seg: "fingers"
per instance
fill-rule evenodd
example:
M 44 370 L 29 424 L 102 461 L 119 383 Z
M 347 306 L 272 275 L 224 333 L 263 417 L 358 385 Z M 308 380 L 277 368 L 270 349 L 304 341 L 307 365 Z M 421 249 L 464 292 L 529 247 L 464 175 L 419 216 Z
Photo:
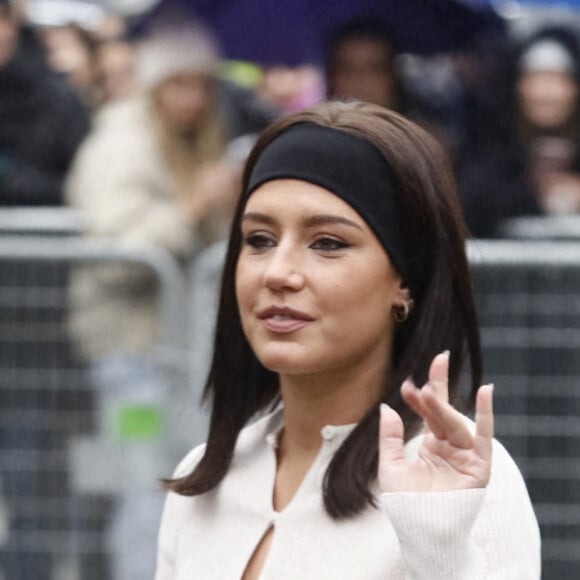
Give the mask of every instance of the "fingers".
M 424 419 L 426 430 L 431 431 L 439 439 L 445 439 L 445 431 L 438 421 L 431 416 L 431 420 L 427 419 L 429 414 L 425 404 L 425 400 L 421 390 L 417 388 L 411 380 L 406 380 L 401 387 L 401 394 L 406 403 L 420 416 Z
M 489 384 L 479 388 L 476 399 L 476 412 L 475 416 L 476 430 L 474 446 L 479 456 L 487 459 L 491 459 L 492 443 L 494 432 L 493 397 L 493 385 Z
M 445 351 L 434 358 L 429 370 L 429 381 L 422 389 L 418 389 L 411 380 L 405 381 L 401 388 L 401 394 L 406 403 L 419 415 L 424 419 L 427 430 L 432 432 L 437 439 L 446 440 L 455 447 L 467 449 L 474 447 L 479 455 L 484 458 L 490 458 L 494 430 L 492 397 L 493 385 L 486 385 L 481 387 L 478 392 L 476 404 L 476 432 L 473 436 L 462 414 L 449 404 L 448 380 L 449 360 L 449 351 Z
M 420 390 L 410 381 L 405 381 L 401 389 L 402 396 L 409 406 L 423 418 L 429 430 L 440 440 L 446 440 L 455 447 L 467 449 L 473 447 L 478 455 L 485 459 L 491 459 L 492 442 L 494 433 L 493 398 L 493 385 L 484 385 L 478 390 L 476 404 L 476 414 L 475 418 L 476 426 L 475 435 L 472 434 L 463 416 L 448 403 L 441 400 L 432 385 L 428 383 Z
M 447 440 L 452 446 L 467 449 L 473 447 L 473 437 L 463 416 L 447 402 L 440 399 L 432 384 L 428 383 L 420 390 L 413 386 L 415 392 L 411 395 L 409 385 L 400 391 L 406 402 L 418 413 L 422 416 L 430 431 L 440 440 Z M 415 405 L 416 400 L 420 401 L 419 405 Z
M 404 461 L 404 428 L 403 423 L 399 415 L 390 407 L 383 403 L 380 407 L 379 449 L 379 453 L 380 461 L 395 462 Z
M 435 356 L 429 370 L 429 377 L 428 382 L 434 388 L 437 395 L 442 401 L 446 402 L 449 400 L 448 385 L 449 351 L 445 351 Z M 411 380 L 409 385 L 403 384 L 402 389 L 405 393 L 407 402 L 420 416 L 425 417 L 422 401 Z M 438 438 L 443 438 L 444 434 L 434 422 L 426 423 L 426 429 L 430 431 L 435 430 L 434 433 Z
M 429 383 L 434 387 L 440 399 L 444 401 L 449 401 L 448 386 L 449 360 L 450 352 L 447 350 L 434 357 L 429 370 Z

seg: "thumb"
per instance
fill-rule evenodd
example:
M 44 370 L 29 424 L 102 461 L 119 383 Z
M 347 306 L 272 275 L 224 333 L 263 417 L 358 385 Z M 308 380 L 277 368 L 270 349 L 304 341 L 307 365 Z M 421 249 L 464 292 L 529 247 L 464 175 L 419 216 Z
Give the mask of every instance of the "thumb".
M 404 461 L 404 428 L 402 420 L 398 413 L 386 404 L 382 403 L 380 407 L 379 447 L 379 464 L 382 468 L 386 464 Z

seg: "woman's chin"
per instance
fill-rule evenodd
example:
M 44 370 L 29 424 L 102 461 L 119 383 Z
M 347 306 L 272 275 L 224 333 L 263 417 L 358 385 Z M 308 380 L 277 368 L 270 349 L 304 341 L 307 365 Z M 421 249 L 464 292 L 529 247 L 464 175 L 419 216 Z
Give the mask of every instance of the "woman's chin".
M 286 355 L 269 353 L 259 357 L 261 364 L 270 371 L 283 375 L 291 375 L 312 374 L 320 371 L 320 365 L 308 362 L 304 356 L 290 356 Z

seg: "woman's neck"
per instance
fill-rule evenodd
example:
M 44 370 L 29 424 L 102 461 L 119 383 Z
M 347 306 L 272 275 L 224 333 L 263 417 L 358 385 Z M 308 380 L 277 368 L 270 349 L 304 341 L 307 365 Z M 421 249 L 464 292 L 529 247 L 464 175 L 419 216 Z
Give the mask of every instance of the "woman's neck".
M 280 375 L 281 394 L 284 404 L 284 418 L 283 447 L 286 453 L 314 453 L 319 449 L 321 442 L 321 429 L 326 425 L 341 425 L 358 423 L 366 413 L 380 398 L 383 387 L 383 378 L 385 374 L 385 363 L 381 362 L 352 372 L 341 371 L 323 376 L 319 375 Z

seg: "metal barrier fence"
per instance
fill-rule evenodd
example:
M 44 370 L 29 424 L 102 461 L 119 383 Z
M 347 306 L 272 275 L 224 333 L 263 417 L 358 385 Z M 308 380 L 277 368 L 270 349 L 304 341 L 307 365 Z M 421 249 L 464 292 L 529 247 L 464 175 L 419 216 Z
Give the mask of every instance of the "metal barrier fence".
M 75 238 L 33 237 L 0 237 L 0 478 L 5 509 L 0 505 L 0 566 L 4 566 L 6 580 L 132 580 L 138 576 L 113 574 L 115 540 L 126 533 L 118 517 L 118 499 L 136 493 L 145 480 L 154 485 L 155 478 L 171 469 L 178 455 L 200 440 L 204 414 L 196 408 L 196 393 L 203 383 L 220 268 L 223 258 L 223 246 L 216 246 L 201 254 L 188 274 L 169 256 L 159 250 L 132 252 Z M 496 384 L 497 436 L 512 453 L 524 475 L 542 527 L 544 578 L 569 580 L 580 577 L 580 420 L 580 243 L 473 242 L 468 246 L 482 328 L 486 379 Z M 91 381 L 88 364 L 74 352 L 66 326 L 68 314 L 67 286 L 70 268 L 87 263 L 139 264 L 150 269 L 160 281 L 162 337 L 151 359 L 161 381 L 169 386 L 171 432 L 165 435 L 160 446 L 147 446 L 132 457 L 125 448 L 128 441 L 99 439 L 99 395 Z M 151 518 L 134 519 L 132 529 L 147 529 L 156 534 L 156 507 Z M 154 415 L 144 421 L 150 435 L 156 424 Z M 143 421 L 133 422 L 133 428 L 143 428 Z
M 495 383 L 496 432 L 498 437 L 511 452 L 523 473 L 541 526 L 543 546 L 543 577 L 547 579 L 572 580 L 580 577 L 580 422 L 580 243 L 530 242 L 472 242 L 469 248 L 481 324 L 486 380 Z
M 198 413 L 189 385 L 188 364 L 185 272 L 170 255 L 158 249 L 132 251 L 77 238 L 17 236 L 0 236 L 0 502 L 0 576 L 7 580 L 103 580 L 114 577 L 111 568 L 122 569 L 124 554 L 111 552 L 131 549 L 126 515 L 140 517 L 132 523 L 136 529 L 152 528 L 146 539 L 134 537 L 133 546 L 142 539 L 142 550 L 135 555 L 147 563 L 150 572 L 155 551 L 155 535 L 163 493 L 159 490 L 158 477 L 169 475 L 179 457 L 192 445 L 187 431 Z M 72 268 L 89 264 L 96 268 L 113 264 L 144 267 L 159 282 L 159 344 L 144 362 L 122 361 L 107 375 L 114 392 L 102 393 L 95 385 L 93 367 L 74 349 L 68 328 L 69 309 L 68 288 Z M 115 403 L 115 432 L 103 427 L 103 420 Z M 131 381 L 139 392 L 132 402 L 127 389 Z M 116 572 L 116 579 L 137 575 Z
M 86 221 L 82 213 L 78 210 L 62 207 L 9 207 L 0 209 L 0 235 L 50 235 L 59 236 L 80 234 L 86 229 Z

